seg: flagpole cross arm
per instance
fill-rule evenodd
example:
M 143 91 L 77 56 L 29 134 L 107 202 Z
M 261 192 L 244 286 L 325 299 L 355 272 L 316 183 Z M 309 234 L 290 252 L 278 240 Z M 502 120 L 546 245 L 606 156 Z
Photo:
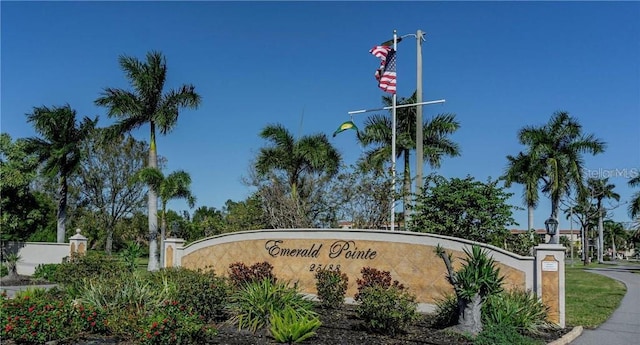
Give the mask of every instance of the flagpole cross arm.
M 444 103 L 446 102 L 445 98 L 440 100 L 428 101 L 424 102 L 407 104 L 397 105 L 396 104 L 396 108 L 401 108 L 421 105 L 425 105 L 436 104 Z M 366 109 L 351 111 L 347 112 L 347 114 L 352 116 L 353 115 L 382 110 L 388 110 L 394 108 L 391 106 L 387 106 L 387 107 L 372 109 Z

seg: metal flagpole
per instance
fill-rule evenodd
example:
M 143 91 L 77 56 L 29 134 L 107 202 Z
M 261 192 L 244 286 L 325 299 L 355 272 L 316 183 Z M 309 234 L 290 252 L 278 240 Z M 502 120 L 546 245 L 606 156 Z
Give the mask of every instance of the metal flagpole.
M 396 111 L 397 91 L 397 87 L 392 96 L 392 174 L 391 207 L 391 213 L 390 217 L 391 227 L 391 231 L 395 231 L 395 213 L 396 173 Z M 397 30 L 393 30 L 393 48 L 395 52 L 397 62 Z M 397 73 L 396 75 L 396 86 L 397 84 Z M 396 69 L 397 72 L 397 66 Z
M 422 106 L 418 105 L 416 109 L 416 187 L 415 194 L 422 194 L 423 182 L 423 138 L 423 117 Z M 417 30 L 416 34 L 417 46 L 417 51 L 416 55 L 417 59 L 416 72 L 417 73 L 416 80 L 416 103 L 422 103 L 422 89 L 423 85 L 422 78 L 422 47 L 423 33 L 421 30 Z

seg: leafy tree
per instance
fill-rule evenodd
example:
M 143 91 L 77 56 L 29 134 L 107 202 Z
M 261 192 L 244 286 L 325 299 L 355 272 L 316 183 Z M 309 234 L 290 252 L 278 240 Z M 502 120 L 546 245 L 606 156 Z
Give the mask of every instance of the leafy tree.
M 231 200 L 227 200 L 224 207 L 225 221 L 225 231 L 227 232 L 262 229 L 267 227 L 264 213 L 262 208 L 262 204 L 259 198 L 255 193 L 243 201 L 235 202 Z
M 145 165 L 146 144 L 131 137 L 122 135 L 109 141 L 102 140 L 104 130 L 100 130 L 82 145 L 82 150 L 84 158 L 81 162 L 78 177 L 72 181 L 80 193 L 80 203 L 96 214 L 105 232 L 104 244 L 106 253 L 111 254 L 115 227 L 120 220 L 131 215 L 143 207 L 145 187 L 143 183 L 133 178 Z
M 391 201 L 389 192 L 391 188 L 391 179 L 389 174 L 384 172 L 378 172 L 370 170 L 366 171 L 356 166 L 351 166 L 344 169 L 332 180 L 325 194 L 328 199 L 330 204 L 335 210 L 336 215 L 339 220 L 349 220 L 353 222 L 354 228 L 367 228 L 378 229 L 382 228 L 387 224 L 389 212 L 389 206 Z
M 410 228 L 410 231 L 427 232 L 457 237 L 480 242 L 489 243 L 503 247 L 505 238 L 510 234 L 506 227 L 515 224 L 512 214 L 512 206 L 507 202 L 512 194 L 505 192 L 503 188 L 498 186 L 498 181 L 489 180 L 485 183 L 479 181 L 475 181 L 473 177 L 447 179 L 441 176 L 430 174 L 425 178 L 425 187 L 422 194 L 417 196 Z
M 163 247 L 167 232 L 167 205 L 169 201 L 177 199 L 185 199 L 189 207 L 194 207 L 195 203 L 195 198 L 190 190 L 191 178 L 189 174 L 182 170 L 174 171 L 165 177 L 160 170 L 156 168 L 146 168 L 140 171 L 139 176 L 140 180 L 145 182 L 151 188 L 157 191 L 160 198 L 161 208 L 161 238 L 160 259 L 163 266 L 164 264 L 164 249 Z
M 460 155 L 459 145 L 447 137 L 459 129 L 460 125 L 455 119 L 455 114 L 440 114 L 430 119 L 425 120 L 423 127 L 423 151 L 424 157 L 431 167 L 439 168 L 443 156 L 455 157 Z M 390 160 L 392 149 L 392 121 L 391 116 L 377 114 L 366 119 L 364 130 L 358 136 L 363 146 L 372 148 L 368 149 L 360 162 L 363 167 L 376 170 L 380 172 Z M 396 115 L 396 151 L 397 157 L 402 157 L 404 169 L 403 178 L 404 220 L 407 225 L 408 215 L 407 210 L 410 203 L 411 189 L 410 154 L 416 147 L 416 107 L 397 108 Z M 416 92 L 410 98 L 402 98 L 396 103 L 400 105 L 416 103 Z M 392 106 L 392 96 L 382 96 L 384 106 Z
M 34 107 L 33 112 L 26 115 L 28 122 L 32 124 L 39 137 L 27 138 L 26 152 L 35 154 L 42 165 L 44 174 L 58 178 L 57 238 L 58 243 L 64 243 L 66 232 L 66 214 L 69 179 L 79 168 L 81 159 L 80 145 L 89 137 L 97 122 L 97 117 L 93 120 L 85 116 L 79 124 L 76 120 L 76 112 L 68 105 L 60 107 Z
M 297 139 L 285 128 L 281 125 L 267 125 L 261 132 L 259 136 L 269 141 L 271 145 L 261 148 L 254 165 L 256 174 L 251 183 L 258 186 L 258 192 L 269 215 L 271 225 L 275 227 L 296 227 L 308 225 L 313 216 L 308 217 L 309 203 L 313 193 L 321 189 L 318 185 L 337 174 L 341 160 L 341 156 L 324 134 L 308 135 Z
M 23 138 L 13 141 L 9 134 L 3 133 L 0 136 L 0 187 L 0 207 L 2 211 L 0 215 L 0 241 L 24 241 L 37 233 L 46 233 L 56 226 L 49 221 L 55 217 L 55 207 L 53 202 L 46 194 L 38 192 L 31 186 L 36 179 L 38 161 L 34 155 L 29 155 L 26 151 L 26 142 Z
M 534 211 L 538 204 L 539 200 L 539 195 L 538 193 L 541 181 L 544 174 L 544 167 L 537 161 L 532 159 L 531 155 L 521 152 L 515 157 L 510 155 L 506 157 L 509 162 L 503 178 L 505 181 L 505 187 L 509 188 L 514 183 L 522 184 L 524 188 L 522 196 L 523 204 L 527 206 L 528 212 L 528 230 L 534 229 Z
M 176 127 L 180 109 L 185 108 L 197 108 L 200 103 L 200 95 L 196 94 L 194 85 L 183 85 L 177 89 L 173 89 L 164 93 L 167 70 L 166 60 L 160 52 L 149 52 L 146 56 L 146 61 L 141 61 L 134 57 L 123 56 L 118 57 L 120 65 L 132 87 L 133 91 L 121 89 L 105 88 L 101 96 L 94 102 L 98 105 L 107 107 L 109 117 L 114 117 L 119 120 L 110 129 L 113 136 L 129 132 L 149 123 L 150 133 L 148 168 L 158 168 L 158 162 L 156 142 L 156 127 L 164 136 Z M 148 270 L 153 271 L 157 270 L 159 266 L 157 254 L 157 190 L 149 188 L 148 195 L 149 257 Z
M 191 221 L 192 230 L 186 240 L 191 241 L 202 238 L 208 237 L 222 233 L 225 228 L 225 224 L 224 215 L 222 211 L 213 207 L 201 206 L 194 211 Z
M 606 211 L 603 207 L 603 201 L 606 199 L 612 199 L 618 201 L 620 200 L 620 195 L 613 191 L 616 185 L 608 183 L 608 178 L 601 179 L 589 178 L 587 181 L 587 187 L 590 194 L 595 200 L 595 206 L 598 213 L 598 262 L 602 263 L 603 261 L 604 238 L 603 229 L 603 219 Z
M 558 219 L 561 200 L 569 194 L 572 189 L 584 194 L 583 178 L 582 174 L 583 168 L 583 154 L 588 153 L 593 155 L 604 152 L 606 144 L 592 134 L 584 135 L 580 123 L 566 112 L 555 112 L 548 123 L 542 126 L 528 126 L 521 129 L 518 136 L 520 143 L 528 147 L 525 154 L 529 156 L 534 167 L 541 166 L 544 171 L 542 190 L 551 199 L 551 217 Z

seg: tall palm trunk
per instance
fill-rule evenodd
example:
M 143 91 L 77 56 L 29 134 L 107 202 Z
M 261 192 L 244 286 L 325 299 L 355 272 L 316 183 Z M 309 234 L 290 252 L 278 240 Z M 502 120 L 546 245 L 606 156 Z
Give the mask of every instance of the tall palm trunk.
M 148 192 L 148 209 L 149 243 L 149 254 L 148 271 L 157 271 L 159 268 L 158 247 L 157 236 L 158 238 L 157 223 L 157 192 L 153 186 L 150 186 Z M 157 156 L 155 132 L 155 125 L 153 121 L 150 124 L 151 131 L 150 135 L 151 137 L 150 141 L 149 162 L 148 166 L 152 168 L 157 168 Z
M 527 229 L 528 231 L 534 228 L 534 206 L 532 205 L 528 205 L 528 227 Z
M 164 244 L 166 237 L 166 203 L 162 202 L 161 216 L 160 237 L 160 256 L 159 254 L 160 260 L 160 267 L 165 267 L 165 261 Z
M 404 185 L 403 208 L 403 212 L 404 228 L 406 231 L 409 221 L 409 214 L 408 210 L 411 200 L 411 186 L 410 163 L 409 150 L 405 150 L 403 155 L 404 157 L 404 176 L 403 181 Z
M 603 223 L 603 215 L 601 202 L 600 198 L 597 202 L 598 220 L 598 254 L 597 252 L 598 263 L 602 263 L 604 262 L 603 255 L 604 246 Z
M 63 171 L 61 171 L 59 181 L 59 196 L 57 214 L 57 243 L 65 243 L 66 227 L 66 214 L 67 202 L 68 186 L 66 173 Z
M 551 218 L 558 220 L 558 217 L 560 209 L 560 200 L 559 195 L 554 195 L 552 198 L 552 209 Z M 559 242 L 558 240 L 559 236 L 558 231 L 559 233 L 559 226 L 554 236 L 552 236 L 549 243 L 556 244 L 560 243 Z

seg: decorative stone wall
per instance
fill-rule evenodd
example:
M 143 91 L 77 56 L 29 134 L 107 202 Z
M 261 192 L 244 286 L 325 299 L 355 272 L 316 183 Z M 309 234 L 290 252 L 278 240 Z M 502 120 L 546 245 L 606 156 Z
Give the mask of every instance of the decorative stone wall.
M 175 265 L 195 269 L 213 269 L 218 275 L 227 275 L 229 265 L 235 262 L 242 262 L 248 265 L 265 260 L 274 266 L 274 273 L 279 279 L 297 283 L 302 293 L 316 294 L 314 273 L 321 269 L 339 269 L 349 277 L 347 296 L 352 297 L 357 291 L 356 279 L 361 277 L 360 269 L 367 266 L 391 272 L 392 277 L 407 286 L 420 303 L 432 305 L 436 300 L 454 291 L 446 278 L 446 268 L 443 262 L 435 253 L 435 248 L 438 244 L 455 256 L 454 267 L 460 267 L 464 254 L 463 249 L 477 244 L 489 250 L 505 276 L 506 288 L 517 288 L 533 290 L 534 258 L 520 256 L 492 246 L 450 237 L 411 232 L 397 232 L 370 230 L 299 229 L 295 230 L 266 230 L 239 232 L 218 236 L 192 243 L 185 247 L 171 248 L 171 257 L 181 257 Z

